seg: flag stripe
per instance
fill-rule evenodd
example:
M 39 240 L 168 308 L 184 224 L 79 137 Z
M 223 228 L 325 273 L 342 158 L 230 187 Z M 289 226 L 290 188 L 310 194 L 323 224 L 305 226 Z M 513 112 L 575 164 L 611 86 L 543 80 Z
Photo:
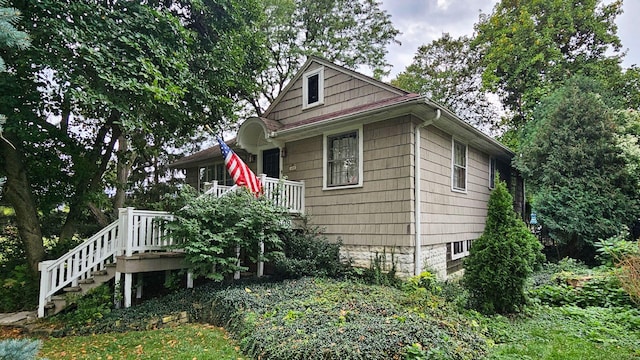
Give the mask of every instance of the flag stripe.
M 249 190 L 257 195 L 261 193 L 262 189 L 260 181 L 247 165 L 241 160 L 239 156 L 228 147 L 220 137 L 217 138 L 224 160 L 226 168 L 233 179 L 235 184 L 239 186 L 246 186 Z

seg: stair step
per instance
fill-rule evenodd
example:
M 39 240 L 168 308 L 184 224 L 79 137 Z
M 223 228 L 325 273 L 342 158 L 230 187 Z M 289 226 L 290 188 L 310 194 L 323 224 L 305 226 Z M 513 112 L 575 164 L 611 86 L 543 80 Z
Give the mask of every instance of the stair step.
M 83 289 L 79 286 L 70 286 L 72 287 L 67 287 L 63 288 L 63 291 L 66 292 L 81 292 L 82 290 Z
M 109 275 L 108 272 L 108 270 L 99 270 L 97 271 L 93 271 L 91 274 L 91 275 L 96 276 L 104 276 Z
M 114 268 L 116 267 L 116 263 L 107 263 L 109 264 L 105 264 L 105 267 L 110 268 Z
M 91 284 L 95 283 L 95 279 L 93 278 L 86 278 L 88 279 L 83 279 L 78 281 L 78 284 Z

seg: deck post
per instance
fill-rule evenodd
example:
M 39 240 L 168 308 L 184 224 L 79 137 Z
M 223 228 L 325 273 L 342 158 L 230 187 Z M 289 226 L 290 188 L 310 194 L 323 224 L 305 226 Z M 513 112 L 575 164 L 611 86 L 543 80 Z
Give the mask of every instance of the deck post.
M 115 272 L 114 281 L 114 299 L 113 297 L 115 309 L 116 308 L 117 309 L 121 307 L 121 290 L 122 292 L 121 284 L 122 286 L 121 277 L 122 273 L 117 271 Z
M 264 242 L 260 240 L 259 247 L 259 256 L 257 266 L 257 277 L 262 277 L 264 273 Z
M 132 274 L 130 273 L 125 273 L 124 276 L 124 307 L 127 308 L 131 307 L 132 303 L 132 291 L 133 283 Z
M 143 294 L 143 274 L 141 273 L 137 273 L 136 276 L 136 299 L 141 299 Z
M 193 272 L 189 271 L 187 273 L 187 281 L 186 285 L 189 289 L 193 288 Z
M 239 267 L 240 267 L 240 245 L 236 246 L 236 253 L 237 261 L 236 265 Z M 234 274 L 234 278 L 235 280 L 239 280 L 240 278 L 240 270 L 237 270 Z
M 45 316 L 45 309 L 47 298 L 47 293 L 49 292 L 51 279 L 48 275 L 48 272 L 46 271 L 47 267 L 55 261 L 53 260 L 49 260 L 47 261 L 43 261 L 38 264 L 38 269 L 40 273 L 40 285 L 39 300 L 38 311 L 37 315 L 39 319 Z

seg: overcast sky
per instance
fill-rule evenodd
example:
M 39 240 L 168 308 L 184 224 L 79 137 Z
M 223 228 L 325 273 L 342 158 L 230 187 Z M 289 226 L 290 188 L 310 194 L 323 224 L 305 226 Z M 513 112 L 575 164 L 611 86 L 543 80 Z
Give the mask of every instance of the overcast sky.
M 391 15 L 391 21 L 402 33 L 398 38 L 402 45 L 391 45 L 388 49 L 387 59 L 393 66 L 390 78 L 402 71 L 411 63 L 414 55 L 419 46 L 426 44 L 440 37 L 444 33 L 448 33 L 455 37 L 473 34 L 473 25 L 477 22 L 480 12 L 487 13 L 491 12 L 498 0 L 381 0 L 381 7 Z M 633 64 L 640 64 L 640 34 L 637 17 L 640 13 L 640 0 L 624 0 L 623 9 L 624 13 L 617 18 L 618 34 L 622 41 L 623 49 L 627 49 L 627 54 L 622 66 L 628 67 Z

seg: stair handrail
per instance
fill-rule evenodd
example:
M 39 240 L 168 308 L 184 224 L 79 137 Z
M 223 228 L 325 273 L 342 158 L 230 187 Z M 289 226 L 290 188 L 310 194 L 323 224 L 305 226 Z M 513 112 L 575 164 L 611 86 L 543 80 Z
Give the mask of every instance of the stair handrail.
M 40 293 L 38 311 L 38 317 L 43 317 L 45 305 L 57 291 L 69 285 L 77 286 L 78 281 L 82 278 L 86 278 L 90 272 L 100 269 L 106 264 L 106 260 L 115 255 L 116 248 L 116 244 L 118 237 L 118 220 L 116 220 L 59 258 L 55 260 L 44 261 L 39 264 L 40 276 Z

